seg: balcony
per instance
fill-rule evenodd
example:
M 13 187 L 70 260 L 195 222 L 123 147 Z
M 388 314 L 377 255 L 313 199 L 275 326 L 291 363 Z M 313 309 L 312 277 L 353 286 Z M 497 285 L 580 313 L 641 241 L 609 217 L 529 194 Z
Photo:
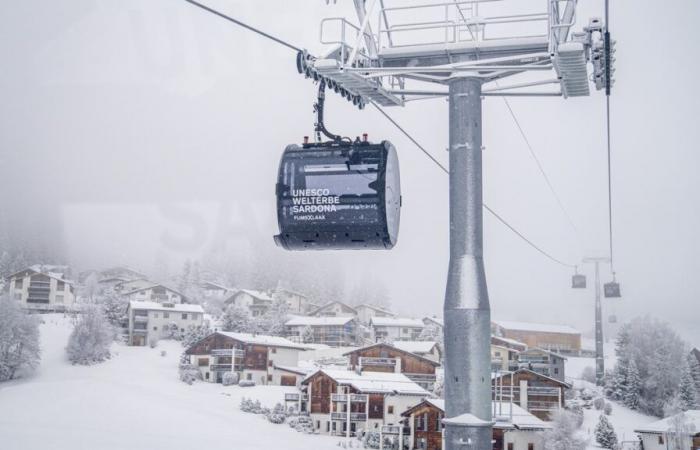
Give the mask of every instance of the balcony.
M 401 432 L 401 427 L 398 425 L 383 425 L 381 430 L 383 435 L 399 435 Z
M 213 364 L 210 366 L 212 371 L 231 371 L 233 366 L 231 365 L 233 364 Z
M 390 366 L 394 367 L 397 363 L 397 359 L 393 358 L 369 357 L 359 357 L 359 364 L 362 366 Z
M 144 323 L 148 322 L 148 316 L 136 315 L 134 317 L 134 322 L 137 323 Z
M 131 332 L 135 335 L 146 335 L 148 332 L 148 330 L 144 328 L 143 329 L 135 328 Z
M 285 402 L 288 401 L 296 402 L 300 401 L 300 398 L 303 402 L 308 400 L 308 395 L 306 394 L 294 393 L 285 393 Z
M 245 355 L 245 351 L 238 349 L 212 349 L 210 352 L 211 356 L 224 357 L 230 357 L 232 356 L 236 358 L 243 358 Z
M 48 304 L 49 302 L 49 298 L 47 297 L 43 297 L 33 296 L 30 294 L 27 299 L 27 303 L 41 303 Z
M 368 400 L 368 394 L 350 394 L 350 403 L 366 403 Z M 331 394 L 331 402 L 338 402 L 347 403 L 348 399 L 346 394 Z
M 350 421 L 355 422 L 363 422 L 367 421 L 367 413 L 350 412 Z M 348 412 L 331 412 L 331 420 L 340 421 L 347 421 L 348 417 Z

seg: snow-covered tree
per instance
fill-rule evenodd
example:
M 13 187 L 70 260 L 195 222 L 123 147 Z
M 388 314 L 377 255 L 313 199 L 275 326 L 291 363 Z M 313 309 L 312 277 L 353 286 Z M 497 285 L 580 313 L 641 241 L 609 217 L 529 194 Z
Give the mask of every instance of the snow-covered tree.
M 81 298 L 88 302 L 94 302 L 100 293 L 101 289 L 99 283 L 99 276 L 95 273 L 91 273 L 85 280 L 81 288 L 79 294 Z
M 688 362 L 691 372 L 693 378 L 695 382 L 696 391 L 700 396 L 700 363 L 696 357 L 694 353 L 690 353 L 687 357 Z
M 430 323 L 423 328 L 417 340 L 424 341 L 434 341 L 441 345 L 442 345 L 444 341 L 442 329 L 436 324 Z
M 287 322 L 289 315 L 289 306 L 286 300 L 282 298 L 276 298 L 272 303 L 261 319 L 260 324 L 262 333 L 278 336 L 283 335 L 285 330 L 285 323 Z
M 163 326 L 161 335 L 163 339 L 171 339 L 179 341 L 183 339 L 183 333 L 177 323 L 171 322 Z
M 111 325 L 115 327 L 122 327 L 128 321 L 127 313 L 128 301 L 113 290 L 108 288 L 104 293 L 96 297 L 96 303 L 101 305 L 106 318 Z
M 602 448 L 609 449 L 615 449 L 618 443 L 617 436 L 612 425 L 605 414 L 601 414 L 598 423 L 595 428 L 595 435 L 596 441 Z
M 222 330 L 232 332 L 250 332 L 255 331 L 253 325 L 251 318 L 246 310 L 242 309 L 242 308 L 231 305 L 224 312 L 222 319 Z
M 693 377 L 692 370 L 686 358 L 681 369 L 682 372 L 678 390 L 678 396 L 681 408 L 684 411 L 692 410 L 698 408 L 698 395 L 696 388 L 695 381 Z
M 592 366 L 586 366 L 583 370 L 581 374 L 581 379 L 590 383 L 596 383 L 596 371 L 594 367 Z
M 632 359 L 627 367 L 626 380 L 626 384 L 622 399 L 623 403 L 629 408 L 635 410 L 639 408 L 639 400 L 642 384 L 638 370 L 635 362 Z
M 0 279 L 4 279 L 13 273 L 13 265 L 12 258 L 7 251 L 3 251 L 0 257 Z
M 201 373 L 197 367 L 192 364 L 188 363 L 181 363 L 179 366 L 179 376 L 180 380 L 190 385 L 194 383 L 197 380 L 201 379 Z
M 16 378 L 24 371 L 33 370 L 38 366 L 40 359 L 39 334 L 38 324 L 36 318 L 25 313 L 21 310 L 18 304 L 7 295 L 1 295 L 0 300 L 0 382 Z
M 439 398 L 443 398 L 444 392 L 444 372 L 441 372 L 436 375 L 436 380 L 433 386 L 433 394 L 437 396 Z
M 302 329 L 301 338 L 302 342 L 306 344 L 313 343 L 314 343 L 314 333 L 312 328 L 308 325 Z
M 544 450 L 585 450 L 587 441 L 578 435 L 578 419 L 574 413 L 564 410 L 559 410 L 553 414 L 552 428 L 548 430 L 544 433 Z
M 110 347 L 114 339 L 114 329 L 107 320 L 100 306 L 96 305 L 87 305 L 82 308 L 81 314 L 69 338 L 66 349 L 68 358 L 73 364 L 90 365 L 95 363 L 102 362 L 110 357 Z
M 210 335 L 212 331 L 207 324 L 203 324 L 197 326 L 191 325 L 187 328 L 182 338 L 182 343 L 183 347 L 188 348 L 193 345 L 197 342 Z

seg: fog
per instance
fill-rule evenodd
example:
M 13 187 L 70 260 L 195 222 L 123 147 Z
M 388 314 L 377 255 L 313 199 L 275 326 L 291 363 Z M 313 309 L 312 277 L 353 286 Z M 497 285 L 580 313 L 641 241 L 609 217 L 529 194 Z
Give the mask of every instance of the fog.
M 290 270 L 316 271 L 349 292 L 369 278 L 385 284 L 394 309 L 408 316 L 441 315 L 448 257 L 447 176 L 373 108 L 359 111 L 334 95 L 327 96 L 327 127 L 333 131 L 354 136 L 366 132 L 372 140 L 390 139 L 399 150 L 403 203 L 399 241 L 394 251 L 289 253 L 274 246 L 272 237 L 277 231 L 274 189 L 279 159 L 285 146 L 313 133 L 315 84 L 296 73 L 294 52 L 178 0 L 74 0 L 68 3 L 25 0 L 4 5 L 0 33 L 0 241 L 11 248 L 26 248 L 83 269 L 125 264 L 153 273 L 160 266 L 174 275 L 186 260 L 231 254 L 254 265 L 266 260 Z M 615 266 L 623 292 L 622 300 L 606 300 L 604 313 L 626 318 L 648 314 L 673 322 L 685 339 L 700 341 L 698 328 L 700 217 L 698 210 L 700 117 L 695 79 L 700 70 L 695 26 L 700 16 L 700 4 L 692 0 L 678 0 L 670 6 L 648 1 L 613 1 L 611 29 L 617 42 L 617 80 L 612 97 Z M 604 96 L 595 90 L 588 98 L 514 98 L 509 101 L 577 230 L 572 228 L 537 168 L 501 97 L 484 99 L 484 201 L 524 234 L 560 260 L 578 264 L 583 256 L 608 255 L 607 175 L 604 129 Z M 570 270 L 544 258 L 489 215 L 485 215 L 485 262 L 494 318 L 566 323 L 588 332 L 593 326 L 593 290 L 570 290 Z M 209 4 L 318 55 L 328 49 L 317 42 L 321 18 L 342 15 L 355 20 L 352 2 L 210 0 Z M 417 102 L 386 110 L 443 163 L 447 163 L 447 103 L 442 99 Z M 580 1 L 577 28 L 602 11 L 602 1 Z M 592 285 L 592 267 L 581 267 Z M 605 266 L 603 280 L 612 277 Z

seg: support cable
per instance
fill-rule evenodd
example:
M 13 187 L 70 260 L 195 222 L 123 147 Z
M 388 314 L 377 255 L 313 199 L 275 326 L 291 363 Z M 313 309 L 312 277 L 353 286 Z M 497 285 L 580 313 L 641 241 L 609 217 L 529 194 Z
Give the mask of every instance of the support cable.
M 202 4 L 194 0 L 184 0 L 187 2 L 204 10 L 258 34 L 286 47 L 293 50 L 298 53 L 301 49 L 269 34 Z M 542 249 L 526 237 L 493 210 L 483 202 L 483 207 L 490 213 L 500 222 L 538 252 L 552 261 L 558 264 L 566 267 L 575 268 L 576 266 L 562 261 L 554 257 Z M 430 159 L 435 164 L 444 172 L 449 174 L 449 170 L 436 159 L 403 128 L 378 105 L 372 101 L 372 104 L 399 130 Z
M 612 207 L 612 183 L 611 160 L 611 132 L 610 109 L 610 100 L 612 77 L 611 71 L 612 67 L 611 52 L 611 41 L 609 27 L 609 0 L 605 0 L 605 34 L 604 32 L 605 64 L 606 69 L 605 74 L 606 87 L 605 85 L 606 99 L 606 129 L 607 151 L 608 187 L 609 239 L 610 266 L 613 277 L 615 280 L 615 275 L 613 253 L 613 230 Z

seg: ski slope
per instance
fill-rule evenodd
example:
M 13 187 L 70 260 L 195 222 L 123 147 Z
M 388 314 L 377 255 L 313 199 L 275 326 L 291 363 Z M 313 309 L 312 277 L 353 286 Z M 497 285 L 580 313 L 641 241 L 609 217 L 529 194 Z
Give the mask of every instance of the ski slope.
M 340 438 L 298 433 L 285 424 L 273 425 L 260 416 L 241 412 L 238 408 L 242 396 L 260 400 L 263 405 L 271 407 L 293 388 L 276 386 L 260 386 L 245 388 L 199 382 L 191 386 L 179 381 L 177 367 L 182 348 L 178 342 L 160 341 L 158 348 L 114 346 L 115 356 L 108 362 L 91 367 L 73 366 L 66 361 L 64 349 L 71 329 L 70 321 L 59 315 L 46 315 L 41 326 L 42 359 L 41 366 L 31 377 L 0 384 L 0 447 L 4 450 L 28 450 L 41 449 L 64 450 L 93 449 L 108 450 L 114 449 L 151 450 L 158 447 L 172 450 L 204 448 L 209 450 L 252 449 L 335 449 Z M 160 356 L 162 349 L 168 353 L 165 357 Z

